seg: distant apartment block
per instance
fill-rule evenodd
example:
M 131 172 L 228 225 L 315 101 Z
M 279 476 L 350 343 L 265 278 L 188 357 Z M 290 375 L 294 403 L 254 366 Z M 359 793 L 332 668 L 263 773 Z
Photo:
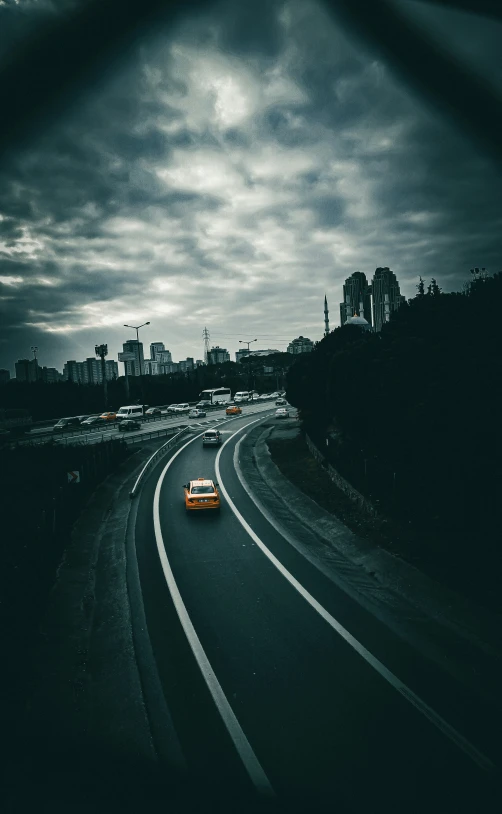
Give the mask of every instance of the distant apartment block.
M 155 342 L 150 344 L 150 360 L 157 360 L 160 353 L 165 351 L 165 346 L 163 342 Z
M 251 354 L 248 348 L 244 348 L 246 349 L 239 349 L 235 354 L 235 359 L 236 363 L 240 363 L 242 359 L 247 356 Z
M 71 359 L 65 363 L 63 371 L 63 379 L 74 382 L 80 384 L 101 384 L 103 379 L 100 359 L 89 357 L 81 363 Z M 113 360 L 105 360 L 105 373 L 107 382 L 118 378 L 118 363 Z
M 144 361 L 144 375 L 159 375 L 161 365 L 158 359 L 153 358 Z
M 187 372 L 193 370 L 195 366 L 193 358 L 187 356 L 186 360 L 179 361 L 178 366 L 179 372 Z
M 5 384 L 10 381 L 10 371 L 7 369 L 0 369 L 0 385 Z
M 34 359 L 20 359 L 15 364 L 16 380 L 20 382 L 34 382 L 41 379 L 41 370 L 38 363 L 38 361 L 35 357 Z
M 51 384 L 56 383 L 62 380 L 63 376 L 56 368 L 43 366 L 41 370 L 41 380 L 46 383 Z
M 224 363 L 230 361 L 230 355 L 227 349 L 221 348 L 218 346 L 214 346 L 208 353 L 208 364 L 219 364 Z
M 340 305 L 340 325 L 344 325 L 348 320 L 356 315 L 364 317 L 371 327 L 372 321 L 371 296 L 371 288 L 364 273 L 356 271 L 346 279 L 343 288 L 343 301 Z
M 400 307 L 405 300 L 404 296 L 400 294 L 400 288 L 395 274 L 387 267 L 380 267 L 375 270 L 371 288 L 373 300 L 373 323 L 375 331 L 380 331 L 383 325 L 390 320 L 390 315 Z
M 124 362 L 125 369 L 128 376 L 140 376 L 144 368 L 143 342 L 139 342 L 135 339 L 131 339 L 124 343 L 123 344 L 123 353 L 133 354 L 134 358 L 133 360 Z
M 312 351 L 314 346 L 313 341 L 308 338 L 300 336 L 290 343 L 287 348 L 287 352 L 293 354 L 300 354 Z

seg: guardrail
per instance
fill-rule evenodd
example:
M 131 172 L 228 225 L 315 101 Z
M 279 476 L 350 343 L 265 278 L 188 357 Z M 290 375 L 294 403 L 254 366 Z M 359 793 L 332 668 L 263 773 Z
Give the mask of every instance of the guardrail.
M 190 432 L 190 427 L 186 427 L 175 435 L 159 448 L 148 460 L 139 475 L 130 493 L 130 498 L 133 499 L 136 495 L 140 485 L 145 475 L 152 467 L 162 455 L 174 446 L 182 436 Z

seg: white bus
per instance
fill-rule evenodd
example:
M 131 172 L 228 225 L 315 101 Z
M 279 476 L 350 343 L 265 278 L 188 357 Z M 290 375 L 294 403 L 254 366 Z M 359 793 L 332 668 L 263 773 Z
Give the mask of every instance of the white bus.
M 235 393 L 234 400 L 236 404 L 243 402 L 245 402 L 250 401 L 252 397 L 250 391 L 239 391 Z
M 203 402 L 207 405 L 226 404 L 231 401 L 231 390 L 228 388 L 221 387 L 219 388 L 209 389 L 201 392 L 199 397 L 201 402 Z

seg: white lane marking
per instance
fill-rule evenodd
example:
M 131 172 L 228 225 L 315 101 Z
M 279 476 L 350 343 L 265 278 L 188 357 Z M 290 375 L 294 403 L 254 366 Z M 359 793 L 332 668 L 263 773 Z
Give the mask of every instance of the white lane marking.
M 266 546 L 243 517 L 235 505 L 222 482 L 219 464 L 221 455 L 226 445 L 239 433 L 248 427 L 244 426 L 233 433 L 224 443 L 219 450 L 215 462 L 215 471 L 220 490 L 224 496 L 228 504 L 243 527 L 251 538 L 270 561 L 287 580 L 310 605 L 363 659 L 420 712 L 438 729 L 475 762 L 479 767 L 486 771 L 495 769 L 491 760 L 472 744 L 396 676 L 376 657 L 342 626 L 301 584 L 282 564 Z
M 276 797 L 272 786 L 237 719 L 210 664 L 190 618 L 174 577 L 167 555 L 161 531 L 160 516 L 160 492 L 165 475 L 175 459 L 188 445 L 200 438 L 201 433 L 184 444 L 166 464 L 156 485 L 153 505 L 154 529 L 159 556 L 166 581 L 182 626 L 197 663 L 233 743 L 251 781 L 259 794 L 269 797 Z M 261 419 L 255 419 L 252 424 Z

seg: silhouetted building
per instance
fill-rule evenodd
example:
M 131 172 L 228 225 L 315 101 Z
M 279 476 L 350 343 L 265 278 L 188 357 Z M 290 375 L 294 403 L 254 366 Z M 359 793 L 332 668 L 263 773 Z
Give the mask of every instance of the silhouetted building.
M 10 381 L 10 371 L 6 369 L 0 369 L 0 385 L 5 384 Z
M 52 367 L 46 367 L 44 366 L 41 370 L 41 378 L 43 382 L 50 384 L 55 383 L 61 381 L 63 377 L 61 373 L 56 369 Z
M 230 361 L 230 355 L 227 349 L 221 348 L 218 346 L 214 346 L 208 353 L 208 364 L 220 364 L 225 362 Z
M 158 359 L 152 358 L 144 361 L 144 375 L 160 375 L 160 370 L 161 364 Z
M 372 282 L 371 290 L 373 299 L 373 322 L 375 331 L 380 331 L 383 325 L 390 320 L 390 315 L 399 308 L 405 300 L 404 296 L 400 294 L 400 288 L 395 274 L 387 267 L 380 267 L 376 269 Z
M 150 360 L 157 360 L 160 353 L 165 351 L 165 346 L 163 342 L 155 342 L 150 344 Z M 170 360 L 165 360 L 168 361 Z
M 371 288 L 364 273 L 357 271 L 346 279 L 343 288 L 343 295 L 344 301 L 340 305 L 340 324 L 344 325 L 348 319 L 356 315 L 363 316 L 371 327 L 372 323 L 371 302 Z
M 35 358 L 33 359 L 24 359 L 18 360 L 15 364 L 16 380 L 22 382 L 34 382 L 41 379 L 41 370 L 38 364 L 38 360 Z
M 239 349 L 235 354 L 235 359 L 236 363 L 239 363 L 246 356 L 250 355 L 250 352 L 248 348 L 243 348 L 245 349 Z
M 373 330 L 371 326 L 365 318 L 356 314 L 356 315 L 347 319 L 345 325 L 354 325 L 364 330 L 369 331 Z
M 287 348 L 287 352 L 293 354 L 299 354 L 312 351 L 314 346 L 314 342 L 304 336 L 299 336 L 290 343 Z
M 144 366 L 143 343 L 135 339 L 131 339 L 123 343 L 123 353 L 130 353 L 134 354 L 134 360 L 125 362 L 123 363 L 126 369 L 128 376 L 141 376 Z
M 325 294 L 324 307 L 324 336 L 328 336 L 330 331 L 329 326 L 329 313 L 327 299 L 326 295 Z

